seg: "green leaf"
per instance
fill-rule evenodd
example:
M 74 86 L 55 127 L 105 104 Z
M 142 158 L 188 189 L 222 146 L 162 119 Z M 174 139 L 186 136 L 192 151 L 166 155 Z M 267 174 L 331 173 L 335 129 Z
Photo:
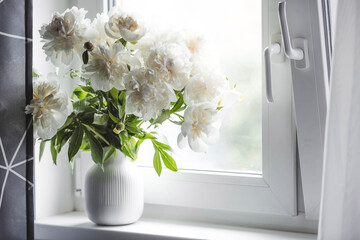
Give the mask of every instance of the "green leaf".
M 83 137 L 83 139 L 82 143 L 80 147 L 81 150 L 84 151 L 89 151 L 91 150 L 90 145 L 88 140 L 84 140 L 84 138 L 85 138 L 87 137 Z
M 111 98 L 112 96 L 112 99 L 116 102 L 117 106 L 119 104 L 118 100 L 118 96 L 119 92 L 117 89 L 113 88 L 109 91 Z
M 118 123 L 121 121 L 120 119 L 116 117 L 109 111 L 108 110 L 109 115 L 113 122 Z
M 110 145 L 110 144 L 104 137 L 100 132 L 104 133 L 103 134 L 107 133 L 107 128 L 105 126 L 99 125 L 89 125 L 82 123 L 83 127 L 84 126 L 93 133 L 97 136 L 108 145 Z
M 136 142 L 135 147 L 134 149 L 137 154 L 139 149 L 139 148 L 141 144 L 142 144 L 145 139 L 140 139 Z
M 112 88 L 109 92 L 112 97 L 113 98 L 118 100 L 118 96 L 119 92 L 116 88 Z
M 95 113 L 94 116 L 93 124 L 104 125 L 106 124 L 109 118 L 109 116 L 105 114 L 99 114 Z
M 121 139 L 122 148 L 121 148 L 124 154 L 131 158 L 132 160 L 136 160 L 137 159 L 137 155 L 136 152 L 134 152 L 132 144 L 135 148 L 136 142 L 134 144 L 131 142 L 136 141 L 132 138 L 129 138 L 125 130 L 119 134 Z
M 80 77 L 80 71 L 78 70 L 72 69 L 69 74 L 70 76 L 70 78 L 75 79 L 76 77 Z
M 162 160 L 166 167 L 171 170 L 174 171 L 178 171 L 178 169 L 175 161 L 168 153 L 163 150 L 159 150 L 160 154 L 161 154 Z
M 83 135 L 84 133 L 83 128 L 82 126 L 78 126 L 74 131 L 69 141 L 68 157 L 70 162 L 73 161 L 74 156 L 76 155 L 79 150 L 82 143 Z
M 163 110 L 161 114 L 155 119 L 152 121 L 152 125 L 157 124 L 161 124 L 170 117 L 170 110 Z
M 182 94 L 179 94 L 179 97 L 177 101 L 173 107 L 170 111 L 170 114 L 177 112 L 181 107 L 183 104 L 184 103 L 183 96 Z
M 70 69 L 65 75 L 64 73 L 64 77 L 74 79 L 80 77 L 80 70 L 74 69 Z
M 60 131 L 61 131 L 67 127 L 73 122 L 74 118 L 73 114 L 69 116 L 68 117 L 67 119 L 63 125 L 64 126 L 62 126 L 57 130 Z
M 85 111 L 77 114 L 78 119 L 82 122 L 80 123 L 92 124 L 94 120 L 94 115 L 96 112 L 96 110 L 91 108 L 87 111 Z
M 61 131 L 59 131 L 56 135 L 56 143 L 55 145 L 57 152 L 60 152 L 62 148 L 72 135 L 73 131 L 74 130 L 65 129 Z
M 53 162 L 56 166 L 57 163 L 56 161 L 57 159 L 57 152 L 55 148 L 55 141 L 56 137 L 55 135 L 52 139 L 51 137 L 51 141 L 50 148 L 53 161 Z
M 156 137 L 149 133 L 145 133 L 141 135 L 136 136 L 138 137 L 136 138 L 143 139 L 156 139 Z
M 125 127 L 126 125 L 126 129 L 130 132 L 134 134 L 137 134 L 141 132 L 141 131 L 137 126 L 136 122 L 126 122 Z
M 127 42 L 127 41 L 122 38 L 119 39 L 115 42 L 121 42 L 124 47 L 126 46 Z
M 138 117 L 134 115 L 128 115 L 126 119 L 127 124 L 128 122 L 132 122 L 136 124 L 136 125 L 140 123 L 142 121 L 141 118 Z
M 82 55 L 82 59 L 84 64 L 87 64 L 89 60 L 89 56 L 88 51 L 84 51 Z
M 121 142 L 119 136 L 112 133 L 107 133 L 109 134 L 105 135 L 106 139 L 108 139 L 110 144 L 116 148 L 117 149 L 121 150 L 122 147 Z
M 174 124 L 181 126 L 183 122 L 181 121 L 175 121 L 170 119 L 168 120 Z
M 134 152 L 135 154 L 135 148 L 137 141 L 132 137 L 130 137 L 129 142 L 129 144 L 131 148 Z
M 121 107 L 117 110 L 119 110 L 119 114 L 118 115 L 119 119 L 123 119 L 125 114 L 125 106 L 119 106 Z
M 37 72 L 32 71 L 32 77 L 34 78 L 38 78 L 39 76 L 39 74 L 35 73 Z
M 152 140 L 152 141 L 155 146 L 156 144 L 159 149 L 163 149 L 167 151 L 172 151 L 172 148 L 168 145 L 164 143 L 162 143 L 156 140 Z
M 94 105 L 98 103 L 101 104 L 103 104 L 102 96 L 100 95 L 98 95 L 94 97 L 87 98 L 87 103 L 92 104 L 90 105 Z
M 159 151 L 155 150 L 155 153 L 153 159 L 153 165 L 159 177 L 161 175 L 162 167 L 162 163 L 161 163 Z
M 91 155 L 94 162 L 99 165 L 102 166 L 103 162 L 102 163 L 103 155 L 103 149 L 101 144 L 99 140 L 98 140 L 87 130 L 85 130 L 85 133 L 89 141 L 91 150 Z
M 179 117 L 179 118 L 183 123 L 185 120 L 185 118 L 181 115 L 177 113 L 173 113 L 178 117 Z
M 108 130 L 107 126 L 102 125 L 92 124 L 91 126 L 99 133 L 104 134 L 108 133 L 109 129 Z
M 78 87 L 73 91 L 73 95 L 74 95 L 80 100 L 84 99 L 90 96 L 88 92 L 83 91 L 80 87 Z
M 104 156 L 103 161 L 104 162 L 107 160 L 115 153 L 116 149 L 112 146 L 110 146 L 107 150 Z
M 79 85 L 80 88 L 85 91 L 88 92 L 94 93 L 95 91 L 89 86 L 83 86 Z
M 121 105 L 125 105 L 126 97 L 126 92 L 125 91 L 121 91 L 121 93 L 120 93 L 118 98 L 120 102 Z
M 168 149 L 172 149 L 167 144 L 161 143 L 160 142 L 153 139 L 152 140 L 152 141 L 155 151 L 158 151 L 160 154 L 163 162 L 167 168 L 173 171 L 178 171 L 178 169 L 175 160 L 166 152 Z
M 126 95 L 125 91 L 123 91 L 119 94 L 118 101 L 119 99 L 118 105 L 119 103 L 120 107 L 118 107 L 119 115 L 118 115 L 120 119 L 123 119 L 125 114 L 125 109 Z
M 45 141 L 41 141 L 40 143 L 39 156 L 39 162 L 40 162 L 43 155 L 44 150 L 45 148 L 46 142 Z
M 92 108 L 94 107 L 89 106 L 89 102 L 87 101 L 91 98 L 87 98 L 74 102 L 73 101 L 73 106 L 74 112 L 82 113 L 89 112 L 96 112 L 96 109 Z
M 56 150 L 58 153 L 62 150 L 61 149 L 69 139 L 71 136 L 74 130 L 74 127 L 72 126 L 70 126 L 65 127 L 60 128 L 56 134 L 56 138 L 55 145 Z

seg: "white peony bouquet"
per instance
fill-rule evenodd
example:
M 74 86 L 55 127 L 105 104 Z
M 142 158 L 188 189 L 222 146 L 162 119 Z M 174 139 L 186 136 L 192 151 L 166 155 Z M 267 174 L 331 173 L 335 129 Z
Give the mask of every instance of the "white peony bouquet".
M 114 8 L 107 14 L 98 14 L 93 21 L 87 19 L 85 10 L 74 7 L 61 14 L 55 12 L 50 23 L 42 26 L 40 33 L 47 58 L 58 68 L 68 73 L 64 76 L 50 74 L 46 77 L 35 76 L 33 101 L 26 108 L 26 113 L 33 115 L 34 125 L 41 142 L 40 153 L 44 148 L 45 142 L 50 141 L 52 157 L 54 162 L 65 143 L 69 142 L 68 156 L 71 163 L 79 150 L 90 151 L 94 162 L 100 166 L 118 149 L 133 160 L 137 158 L 138 149 L 145 139 L 151 141 L 155 149 L 154 164 L 156 172 L 160 175 L 163 163 L 170 170 L 177 171 L 177 164 L 171 156 L 171 147 L 157 139 L 155 130 L 158 125 L 168 120 L 175 124 L 181 125 L 181 131 L 178 136 L 178 147 L 184 147 L 188 144 L 193 151 L 205 152 L 209 144 L 213 144 L 218 137 L 220 124 L 219 113 L 224 105 L 238 98 L 238 94 L 229 88 L 229 83 L 224 75 L 207 66 L 205 61 L 202 37 L 189 35 L 184 33 L 160 34 L 147 30 L 144 24 L 133 15 L 125 12 L 118 8 Z M 64 77 L 83 80 L 81 84 L 74 90 L 70 100 L 59 88 L 59 80 Z

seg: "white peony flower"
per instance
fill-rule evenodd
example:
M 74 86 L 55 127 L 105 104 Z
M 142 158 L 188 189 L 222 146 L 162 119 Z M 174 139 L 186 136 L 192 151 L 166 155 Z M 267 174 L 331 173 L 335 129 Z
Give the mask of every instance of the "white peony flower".
M 91 38 L 93 37 L 93 33 L 89 27 L 90 20 L 85 18 L 87 11 L 75 7 L 66 10 L 63 14 L 55 13 L 53 16 L 51 23 L 42 26 L 39 32 L 43 42 L 44 42 L 43 48 L 47 56 L 55 66 L 59 66 L 60 62 L 67 66 L 71 64 L 75 57 L 78 57 L 77 54 L 81 54 L 83 44 Z
M 96 17 L 91 24 L 93 29 L 96 31 L 96 36 L 94 40 L 96 44 L 110 44 L 114 43 L 115 40 L 107 35 L 105 31 L 105 24 L 107 23 L 109 19 L 107 14 L 105 13 L 100 13 L 102 14 L 97 13 Z
M 110 18 L 108 22 L 105 26 L 106 33 L 111 37 L 115 39 L 123 38 L 125 40 L 129 42 L 133 42 L 137 41 L 143 37 L 146 31 L 144 26 L 132 15 L 126 13 L 115 7 L 115 8 L 111 9 L 109 13 Z
M 171 85 L 173 89 L 177 90 L 181 90 L 185 87 L 189 80 L 192 69 L 192 65 L 190 61 L 191 56 L 189 50 L 184 45 L 173 43 L 159 42 L 149 49 L 148 56 L 146 63 L 147 67 L 154 70 L 158 75 L 160 77 Z
M 201 35 L 195 32 L 190 31 L 186 30 L 178 31 L 167 31 L 164 33 L 156 33 L 158 31 L 155 29 L 151 31 L 156 34 L 147 34 L 136 44 L 138 45 L 139 43 L 144 45 L 143 47 L 150 44 L 154 41 L 159 42 L 159 41 L 168 43 L 172 43 L 182 45 L 186 47 L 189 51 L 191 55 L 191 60 L 198 61 L 203 61 L 209 59 L 206 59 L 211 51 L 209 47 L 208 43 L 204 35 Z M 146 39 L 146 42 L 142 41 Z
M 203 52 L 204 40 L 203 36 L 199 36 L 201 35 L 197 36 L 192 36 L 185 39 L 185 42 L 187 47 L 192 54 L 201 54 Z
M 156 45 L 156 43 L 160 40 L 159 37 L 151 32 L 147 32 L 144 36 L 144 37 L 139 40 L 136 44 L 127 44 L 126 47 L 131 50 L 140 58 L 144 60 L 146 60 L 148 57 L 150 51 L 149 50 Z
M 190 105 L 203 102 L 212 102 L 215 104 L 217 104 L 224 91 L 229 90 L 228 82 L 225 76 L 220 73 L 204 68 L 198 68 L 200 70 L 194 71 L 193 75 L 190 80 L 189 84 L 185 87 L 184 96 L 184 100 L 186 104 Z
M 141 69 L 137 69 L 132 71 L 128 74 L 125 77 L 126 92 L 127 94 L 125 112 L 128 114 L 133 114 L 139 117 L 142 117 L 145 122 L 151 119 L 155 119 L 161 113 L 163 109 L 168 109 L 171 103 L 177 100 L 174 92 L 166 83 L 159 80 L 153 71 L 149 70 Z
M 242 100 L 243 96 L 243 95 L 239 93 L 236 89 L 231 89 L 223 92 L 221 98 L 220 96 L 220 101 L 218 102 L 218 106 L 222 108 L 229 108 L 241 100 Z
M 178 136 L 177 142 L 180 148 L 184 148 L 186 145 L 186 139 L 190 147 L 193 151 L 198 152 L 206 152 L 209 144 L 213 144 L 216 142 L 219 136 L 220 121 L 217 115 L 216 105 L 209 103 L 200 103 L 198 104 L 192 105 L 187 108 L 184 114 L 185 122 L 182 123 L 181 128 L 181 132 Z
M 100 45 L 91 52 L 90 57 L 88 64 L 83 66 L 83 76 L 91 79 L 91 86 L 96 90 L 109 91 L 114 87 L 119 90 L 125 89 L 123 78 L 124 74 L 129 73 L 128 65 L 133 66 L 138 66 L 141 64 L 139 60 L 131 55 L 129 51 L 119 42 L 113 44 L 109 47 L 108 45 Z
M 48 74 L 47 79 L 45 80 L 41 78 L 33 82 L 33 98 L 30 103 L 25 109 L 26 114 L 33 114 L 33 122 L 38 136 L 43 139 L 50 139 L 55 135 L 57 131 L 65 122 L 70 112 L 71 114 L 72 108 L 71 103 L 65 93 L 59 90 L 58 80 L 58 76 L 54 74 Z
M 178 38 L 182 41 L 189 50 L 192 56 L 193 61 L 194 60 L 201 59 L 207 57 L 208 53 L 211 52 L 204 36 L 194 32 L 188 31 L 183 31 L 178 34 Z

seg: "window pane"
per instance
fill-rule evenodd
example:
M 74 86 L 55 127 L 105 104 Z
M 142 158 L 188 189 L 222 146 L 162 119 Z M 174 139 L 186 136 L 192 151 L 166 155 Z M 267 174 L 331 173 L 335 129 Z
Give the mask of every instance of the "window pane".
M 261 17 L 261 1 L 237 0 L 152 0 L 123 0 L 122 5 L 126 10 L 136 13 L 146 22 L 164 29 L 169 26 L 173 29 L 187 29 L 204 35 L 213 48 L 213 54 L 219 65 L 219 70 L 227 75 L 232 85 L 237 84 L 237 88 L 243 94 L 243 100 L 230 109 L 224 111 L 220 139 L 217 144 L 211 146 L 207 154 L 195 153 L 188 149 L 179 150 L 176 145 L 176 138 L 181 129 L 170 122 L 161 127 L 161 129 L 175 151 L 174 157 L 178 164 L 179 168 L 188 169 L 223 171 L 250 172 L 261 172 L 262 168 L 262 140 L 261 123 L 262 119 L 261 108 L 261 78 L 262 74 Z M 152 160 L 149 156 L 154 153 L 151 144 L 144 144 L 139 155 L 139 163 L 146 165 L 152 165 Z

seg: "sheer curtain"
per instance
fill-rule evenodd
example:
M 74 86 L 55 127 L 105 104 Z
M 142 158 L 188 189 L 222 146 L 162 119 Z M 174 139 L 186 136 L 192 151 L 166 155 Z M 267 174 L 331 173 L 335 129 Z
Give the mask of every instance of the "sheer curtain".
M 360 217 L 360 0 L 339 0 L 336 22 L 331 80 L 331 89 L 329 105 L 329 110 L 327 118 L 327 129 L 325 139 L 325 147 L 323 181 L 322 200 L 320 218 L 319 233 L 318 240 L 324 240 L 339 239 L 344 240 L 360 239 L 360 229 L 359 225 Z

